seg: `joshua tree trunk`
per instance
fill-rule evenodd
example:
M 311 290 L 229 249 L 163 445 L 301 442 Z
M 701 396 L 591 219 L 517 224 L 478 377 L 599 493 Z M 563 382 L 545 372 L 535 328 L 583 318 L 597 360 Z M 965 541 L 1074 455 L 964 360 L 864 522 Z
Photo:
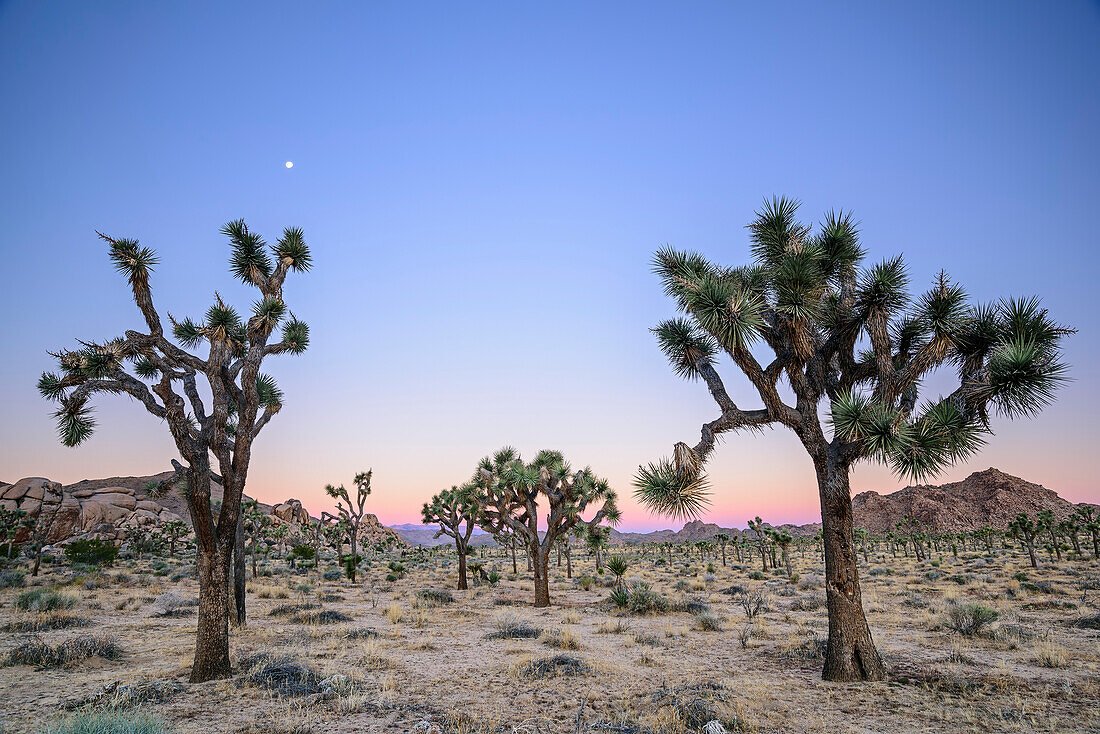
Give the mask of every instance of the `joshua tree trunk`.
M 566 574 L 567 578 L 572 579 L 571 551 L 571 545 L 567 542 L 565 547 L 566 569 Z
M 465 590 L 468 588 L 467 575 L 467 568 L 466 549 L 460 539 L 456 538 L 456 544 L 458 556 L 458 590 Z
M 529 552 L 533 562 L 535 589 L 535 607 L 550 607 L 550 600 L 548 580 L 549 552 L 538 545 L 533 543 Z
M 200 589 L 200 602 L 198 610 L 195 657 L 190 678 L 191 682 L 204 682 L 210 680 L 229 677 L 231 670 L 229 658 L 229 580 L 232 555 L 232 544 L 225 543 L 212 553 L 200 553 L 197 557 L 197 566 Z
M 517 562 L 516 547 L 516 542 L 514 538 L 512 538 L 511 543 L 511 557 L 513 569 L 513 575 L 518 574 Z
M 823 678 L 832 681 L 884 680 L 886 676 L 884 665 L 874 645 L 862 606 L 857 559 L 854 544 L 854 522 L 849 483 L 849 467 L 830 458 L 816 462 L 823 523 L 827 601 L 829 614 L 829 632 Z

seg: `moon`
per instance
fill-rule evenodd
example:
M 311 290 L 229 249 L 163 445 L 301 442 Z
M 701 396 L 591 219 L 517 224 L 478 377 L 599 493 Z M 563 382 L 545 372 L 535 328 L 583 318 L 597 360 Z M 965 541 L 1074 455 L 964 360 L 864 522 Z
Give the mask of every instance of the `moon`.
M 292 168 L 294 164 L 293 162 L 289 160 L 285 162 L 285 167 L 288 169 Z

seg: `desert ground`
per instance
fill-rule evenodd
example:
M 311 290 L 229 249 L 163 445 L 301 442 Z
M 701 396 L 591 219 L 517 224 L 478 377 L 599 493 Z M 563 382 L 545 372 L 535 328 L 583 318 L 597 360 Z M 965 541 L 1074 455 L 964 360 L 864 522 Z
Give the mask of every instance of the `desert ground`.
M 862 567 L 864 600 L 875 638 L 892 674 L 886 684 L 824 684 L 820 679 L 821 650 L 827 630 L 820 564 L 813 550 L 792 558 L 796 582 L 781 569 L 764 576 L 759 569 L 686 552 L 658 565 L 658 549 L 619 549 L 629 566 L 622 583 L 637 594 L 626 609 L 608 601 L 617 581 L 576 550 L 573 579 L 553 565 L 552 608 L 534 609 L 530 579 L 496 547 L 475 553 L 473 558 L 503 573 L 501 581 L 455 592 L 456 562 L 452 551 L 408 551 L 365 560 L 363 577 L 354 585 L 321 568 L 290 569 L 282 559 L 266 560 L 248 586 L 248 623 L 232 632 L 235 677 L 196 686 L 186 684 L 194 637 L 196 585 L 188 558 L 119 560 L 110 569 L 72 569 L 60 560 L 19 584 L 10 564 L 4 578 L 15 585 L 0 591 L 3 624 L 0 642 L 3 733 L 39 732 L 94 712 L 134 717 L 151 731 L 194 732 L 688 732 L 718 720 L 727 731 L 773 732 L 968 731 L 1095 731 L 1100 729 L 1100 568 L 1094 560 L 1047 562 L 1034 571 L 1019 552 L 935 556 L 927 561 L 880 553 Z M 18 658 L 18 650 L 84 639 L 91 657 L 63 662 Z M 974 604 L 996 611 L 996 619 L 976 630 L 966 629 Z M 748 619 L 762 592 L 761 609 Z

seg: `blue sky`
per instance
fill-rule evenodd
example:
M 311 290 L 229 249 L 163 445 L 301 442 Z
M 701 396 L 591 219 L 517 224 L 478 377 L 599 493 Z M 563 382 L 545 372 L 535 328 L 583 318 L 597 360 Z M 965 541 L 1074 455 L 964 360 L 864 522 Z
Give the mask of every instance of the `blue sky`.
M 946 481 L 994 465 L 1080 500 L 1100 501 L 1091 450 L 1099 437 L 1095 292 L 1100 158 L 1100 11 L 1095 3 L 397 3 L 0 3 L 0 243 L 7 269 L 0 328 L 0 480 L 39 475 L 62 481 L 163 471 L 174 454 L 166 430 L 123 398 L 99 402 L 100 433 L 78 450 L 61 448 L 33 381 L 51 364 L 44 350 L 112 336 L 141 323 L 93 230 L 139 238 L 162 255 L 153 283 L 163 313 L 201 315 L 216 289 L 245 307 L 252 297 L 227 274 L 220 224 L 239 217 L 272 238 L 286 225 L 301 226 L 314 250 L 316 269 L 288 285 L 288 303 L 314 330 L 307 355 L 271 361 L 288 401 L 257 449 L 249 490 L 269 501 L 296 495 L 317 511 L 324 486 L 373 465 L 376 509 L 385 522 L 413 521 L 424 498 L 466 477 L 479 457 L 508 442 L 528 452 L 551 446 L 606 475 L 625 496 L 635 467 L 694 437 L 716 410 L 701 386 L 682 382 L 667 368 L 647 329 L 673 311 L 648 269 L 651 252 L 666 242 L 736 264 L 748 256 L 744 228 L 763 197 L 782 193 L 801 199 L 806 220 L 838 206 L 857 212 L 872 259 L 904 252 L 918 287 L 943 266 L 979 299 L 1038 293 L 1057 316 L 1080 329 L 1067 348 L 1075 379 L 1057 404 L 1036 421 L 998 425 L 998 435 L 980 456 L 943 476 Z M 762 438 L 729 438 L 714 458 L 715 521 L 741 524 L 750 516 L 807 522 L 819 514 L 811 466 L 792 436 L 775 431 Z M 902 485 L 882 467 L 860 467 L 853 486 L 888 491 Z M 628 527 L 667 526 L 626 501 Z

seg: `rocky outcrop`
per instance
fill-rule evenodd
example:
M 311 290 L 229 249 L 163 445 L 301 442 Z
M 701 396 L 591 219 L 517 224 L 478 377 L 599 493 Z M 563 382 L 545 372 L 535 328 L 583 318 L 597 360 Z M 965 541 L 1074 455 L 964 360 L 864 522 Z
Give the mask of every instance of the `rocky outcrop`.
M 114 477 L 106 479 L 85 480 L 66 486 L 41 477 L 24 478 L 12 485 L 0 485 L 0 507 L 23 510 L 37 520 L 41 515 L 47 544 L 56 544 L 83 537 L 95 537 L 115 541 L 124 540 L 127 528 L 135 526 L 153 526 L 178 519 L 190 525 L 190 517 L 182 491 L 170 483 L 174 476 L 173 471 L 156 475 L 144 477 Z M 273 506 L 260 503 L 259 508 L 270 515 L 275 524 L 290 526 L 292 535 L 314 520 L 299 500 L 292 498 Z M 382 525 L 374 514 L 365 514 L 360 527 L 360 542 L 370 543 L 387 542 L 405 545 L 404 541 L 396 531 Z M 223 488 L 212 482 L 211 499 L 216 502 L 221 499 Z M 29 537 L 31 530 L 25 528 L 15 540 L 22 543 Z
M 276 505 L 272 508 L 270 514 L 276 517 L 286 523 L 298 526 L 308 524 L 313 520 L 300 501 L 296 499 L 289 499 L 284 502 Z
M 45 541 L 49 544 L 61 543 L 74 538 L 92 536 L 114 538 L 119 530 L 136 525 L 151 525 L 183 518 L 152 500 L 138 498 L 133 488 L 119 486 L 68 488 L 44 478 L 33 477 L 22 479 L 4 489 L 0 499 L 0 507 L 22 510 L 42 525 Z M 16 542 L 24 542 L 33 530 L 27 527 L 16 537 Z

